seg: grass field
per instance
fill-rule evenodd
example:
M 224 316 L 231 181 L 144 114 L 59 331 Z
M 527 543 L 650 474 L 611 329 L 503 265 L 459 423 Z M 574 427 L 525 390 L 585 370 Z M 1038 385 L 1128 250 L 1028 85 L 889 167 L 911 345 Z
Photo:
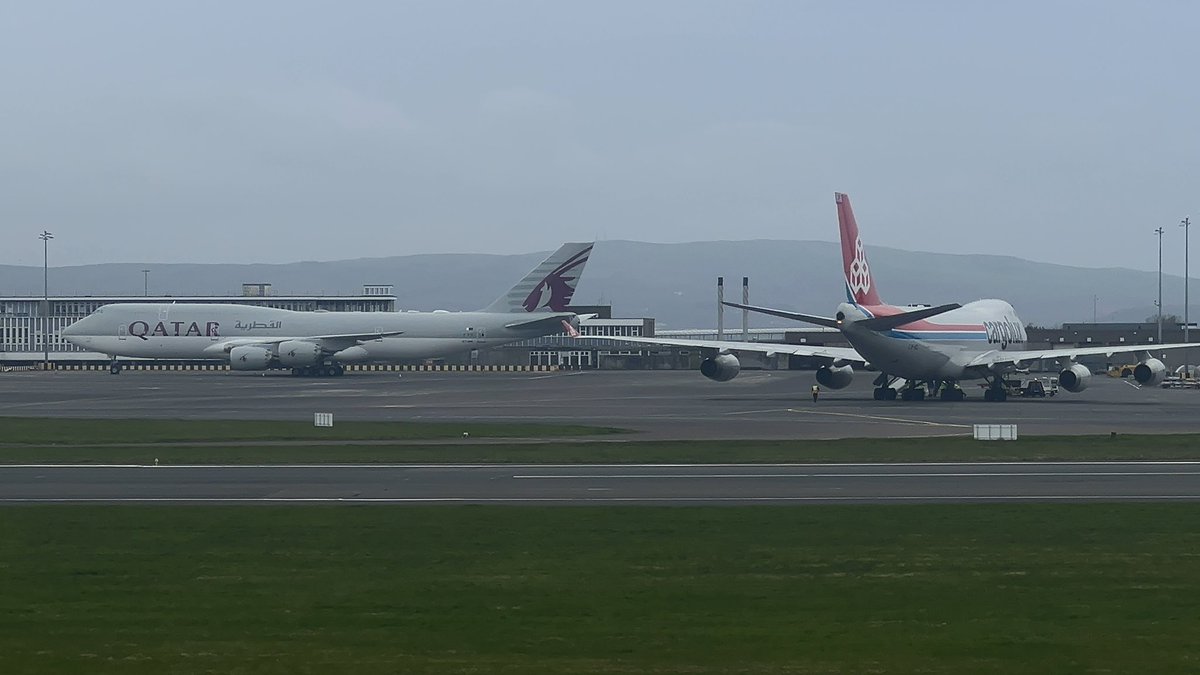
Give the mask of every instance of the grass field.
M 360 463 L 723 463 L 1016 461 L 1155 460 L 1200 460 L 1200 435 L 1185 435 L 1025 437 L 1015 442 L 981 442 L 963 438 L 806 440 L 638 441 L 634 435 L 607 434 L 603 439 L 582 437 L 548 442 L 485 440 L 472 431 L 472 439 L 409 438 L 405 444 L 357 439 L 315 444 L 316 438 L 291 442 L 262 437 L 254 441 L 211 441 L 204 445 L 190 445 L 186 442 L 149 441 L 158 431 L 143 432 L 140 422 L 129 422 L 125 431 L 129 443 L 106 446 L 68 445 L 0 446 L 0 463 L 80 463 L 161 464 Z M 522 431 L 528 437 L 551 432 L 551 427 Z M 354 435 L 353 427 L 347 425 L 346 434 Z
M 620 429 L 575 425 L 402 422 L 357 422 L 336 424 L 334 428 L 315 428 L 311 421 L 263 421 L 241 420 L 206 421 L 194 420 L 81 419 L 0 417 L 0 444 L 82 445 L 89 444 L 215 442 L 301 440 L 306 441 L 339 440 L 362 441 L 391 440 L 419 440 L 457 438 L 465 431 L 478 438 L 527 438 L 622 434 Z
M 0 513 L 0 672 L 107 673 L 914 673 L 1195 673 L 1200 661 L 1200 513 L 1193 504 L 1142 505 L 898 506 L 782 508 L 267 507 L 261 508 L 18 507 Z

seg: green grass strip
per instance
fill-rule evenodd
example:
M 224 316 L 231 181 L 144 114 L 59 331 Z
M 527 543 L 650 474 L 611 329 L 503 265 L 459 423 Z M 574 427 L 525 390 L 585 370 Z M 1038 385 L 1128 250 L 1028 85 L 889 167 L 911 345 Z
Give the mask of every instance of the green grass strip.
M 1200 662 L 1200 520 L 1190 504 L 1108 505 L 841 506 L 796 508 L 256 507 L 22 507 L 0 510 L 0 672 L 107 673 L 724 673 L 1193 673 Z
M 162 442 L 312 440 L 410 440 L 460 438 L 464 432 L 479 438 L 525 438 L 621 434 L 619 429 L 575 425 L 427 422 L 335 422 L 334 428 L 316 428 L 311 421 L 193 420 L 80 419 L 0 417 L 0 444 L 94 444 Z
M 293 443 L 252 446 L 235 443 L 199 446 L 159 444 L 109 447 L 58 446 L 0 447 L 0 464 L 72 463 L 129 464 L 197 464 L 374 463 L 737 463 L 1055 461 L 1144 460 L 1200 460 L 1200 435 L 1183 435 L 1027 437 L 1015 442 L 977 441 L 966 438 L 892 439 L 676 441 L 627 441 L 618 436 L 615 441 L 560 440 L 538 443 L 506 442 L 463 442 L 368 445 L 359 444 L 305 445 Z

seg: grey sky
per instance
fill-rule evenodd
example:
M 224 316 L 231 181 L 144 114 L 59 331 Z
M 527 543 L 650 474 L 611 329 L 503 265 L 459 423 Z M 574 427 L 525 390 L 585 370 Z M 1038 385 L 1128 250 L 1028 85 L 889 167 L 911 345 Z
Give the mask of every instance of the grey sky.
M 5 236 L 0 263 L 41 264 L 40 229 L 55 231 L 54 265 L 116 261 L 275 262 L 432 252 L 527 252 L 588 238 L 672 241 L 769 238 L 834 240 L 833 190 L 850 192 L 868 243 L 927 251 L 997 253 L 1078 265 L 1155 268 L 1154 226 L 1167 226 L 1167 270 L 1182 271 L 1180 217 L 1200 211 L 1200 93 L 1195 69 L 1200 6 L 1191 2 L 603 2 L 3 2 L 0 9 L 0 222 Z

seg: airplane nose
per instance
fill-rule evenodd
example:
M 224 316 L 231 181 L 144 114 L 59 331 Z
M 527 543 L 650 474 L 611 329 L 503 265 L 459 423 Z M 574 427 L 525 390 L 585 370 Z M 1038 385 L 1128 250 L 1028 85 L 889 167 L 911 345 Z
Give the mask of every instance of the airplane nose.
M 65 338 L 75 336 L 79 334 L 79 326 L 82 320 L 78 320 L 61 330 L 61 336 Z

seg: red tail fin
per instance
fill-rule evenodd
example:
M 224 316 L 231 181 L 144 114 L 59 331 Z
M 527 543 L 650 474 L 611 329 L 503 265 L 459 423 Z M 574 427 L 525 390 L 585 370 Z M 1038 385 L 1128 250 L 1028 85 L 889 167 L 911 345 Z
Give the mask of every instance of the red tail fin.
M 844 271 L 848 299 L 858 304 L 871 306 L 883 304 L 874 285 L 864 248 L 862 244 L 848 195 L 841 193 L 834 193 L 837 206 Z

